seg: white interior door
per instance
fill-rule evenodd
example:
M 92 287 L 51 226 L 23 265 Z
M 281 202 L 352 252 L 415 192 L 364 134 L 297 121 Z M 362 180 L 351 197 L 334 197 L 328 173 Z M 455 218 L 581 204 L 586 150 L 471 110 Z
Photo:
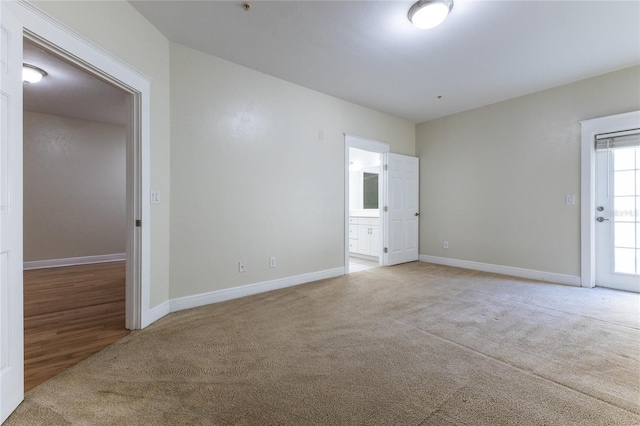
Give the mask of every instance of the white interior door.
M 0 46 L 1 69 L 0 88 L 1 119 L 0 124 L 0 176 L 0 423 L 5 420 L 23 399 L 24 389 L 23 333 L 22 220 L 22 39 L 22 25 L 5 6 L 6 2 L 0 2 L 1 41 Z
M 418 260 L 419 204 L 419 158 L 390 153 L 385 153 L 384 162 L 386 167 L 385 192 L 384 232 L 385 232 L 384 264 L 388 266 Z
M 640 292 L 640 225 L 639 221 L 640 199 L 640 133 L 626 133 L 618 138 L 619 148 L 599 150 L 596 154 L 596 186 L 595 207 L 596 211 L 595 238 L 595 282 L 597 286 Z

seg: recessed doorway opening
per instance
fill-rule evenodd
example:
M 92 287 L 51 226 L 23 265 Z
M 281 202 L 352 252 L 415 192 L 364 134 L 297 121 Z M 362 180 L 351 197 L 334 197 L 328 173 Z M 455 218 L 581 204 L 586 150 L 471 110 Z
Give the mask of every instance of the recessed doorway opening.
M 0 213 L 2 217 L 2 252 L 0 256 L 3 272 L 0 277 L 2 324 L 0 328 L 0 386 L 3 390 L 0 406 L 0 421 L 4 421 L 24 398 L 24 360 L 23 241 L 23 87 L 22 74 L 24 38 L 96 77 L 102 81 L 127 93 L 126 160 L 126 252 L 125 316 L 126 328 L 131 330 L 143 328 L 156 320 L 161 312 L 152 311 L 150 304 L 150 127 L 151 81 L 140 72 L 25 2 L 2 2 L 2 49 L 0 86 L 2 90 L 2 130 L 1 135 L 2 184 L 0 188 Z
M 385 224 L 383 219 L 384 189 L 383 158 L 384 154 L 389 152 L 389 145 L 379 142 L 351 135 L 345 135 L 345 273 L 357 272 L 385 265 L 383 253 L 384 247 Z
M 23 62 L 47 71 L 42 81 L 23 85 L 23 200 L 24 376 L 25 390 L 31 389 L 127 335 L 126 312 L 126 297 L 127 263 L 127 204 L 132 202 L 127 196 L 127 171 L 131 94 L 103 80 L 27 36 L 23 41 Z
M 349 232 L 348 236 L 349 258 L 349 272 L 355 272 L 365 270 L 380 266 L 383 246 L 382 241 L 382 225 L 380 216 L 382 197 L 382 153 L 349 147 Z

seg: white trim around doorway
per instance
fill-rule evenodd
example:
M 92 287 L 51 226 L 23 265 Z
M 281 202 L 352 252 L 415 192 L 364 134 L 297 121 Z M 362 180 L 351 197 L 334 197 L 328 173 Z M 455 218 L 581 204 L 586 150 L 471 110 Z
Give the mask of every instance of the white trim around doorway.
M 93 75 L 123 90 L 131 95 L 130 113 L 131 119 L 127 129 L 128 146 L 127 159 L 127 254 L 126 325 L 128 329 L 141 329 L 153 322 L 150 312 L 150 98 L 151 80 L 143 74 L 92 42 L 68 28 L 65 25 L 28 2 L 20 0 L 11 2 L 12 9 L 24 27 L 24 36 L 57 54 L 64 57 Z M 136 220 L 141 220 L 141 227 L 135 227 Z
M 382 154 L 390 152 L 390 148 L 389 144 L 373 140 L 350 134 L 344 133 L 345 141 L 344 161 L 345 165 L 344 171 L 345 175 L 344 183 L 345 205 L 344 230 L 344 273 L 349 275 L 349 216 L 350 212 L 349 205 L 349 148 L 355 148 Z M 382 203 L 379 204 L 379 217 L 383 219 Z M 380 186 L 383 191 L 385 187 L 384 182 L 380 182 Z M 383 257 L 382 253 L 380 257 L 380 265 L 383 265 Z M 384 222 L 382 219 L 380 226 L 384 228 Z M 386 245 L 386 241 L 383 240 L 382 245 L 384 248 Z M 386 177 L 386 173 L 383 173 L 383 180 Z M 382 231 L 383 239 L 386 233 Z M 384 196 L 378 199 L 384 200 Z
M 595 135 L 640 128 L 640 110 L 626 113 L 581 121 L 581 254 L 581 286 L 591 288 L 596 287 L 595 278 L 595 156 Z

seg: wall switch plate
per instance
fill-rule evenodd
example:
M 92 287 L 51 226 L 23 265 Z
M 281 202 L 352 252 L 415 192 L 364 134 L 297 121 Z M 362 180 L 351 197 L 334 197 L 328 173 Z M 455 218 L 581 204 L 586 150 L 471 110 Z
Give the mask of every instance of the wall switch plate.
M 150 200 L 151 204 L 159 204 L 160 202 L 160 191 L 154 190 L 152 190 Z
M 270 257 L 269 260 L 269 267 L 272 268 L 276 267 L 276 257 Z
M 449 245 L 448 241 L 444 241 L 443 247 L 446 249 L 450 248 L 449 247 Z
M 565 204 L 568 205 L 575 205 L 576 201 L 576 196 L 574 195 L 566 195 L 565 198 Z
M 246 267 L 245 262 L 241 261 L 240 261 L 238 265 L 238 271 L 241 273 L 246 272 Z

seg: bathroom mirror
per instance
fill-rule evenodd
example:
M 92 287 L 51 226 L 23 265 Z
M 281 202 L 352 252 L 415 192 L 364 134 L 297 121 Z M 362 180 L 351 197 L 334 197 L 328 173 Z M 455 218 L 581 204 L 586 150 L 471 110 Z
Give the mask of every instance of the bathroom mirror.
M 363 209 L 378 209 L 378 196 L 379 192 L 378 185 L 378 180 L 379 175 L 376 173 L 371 173 L 363 172 Z

